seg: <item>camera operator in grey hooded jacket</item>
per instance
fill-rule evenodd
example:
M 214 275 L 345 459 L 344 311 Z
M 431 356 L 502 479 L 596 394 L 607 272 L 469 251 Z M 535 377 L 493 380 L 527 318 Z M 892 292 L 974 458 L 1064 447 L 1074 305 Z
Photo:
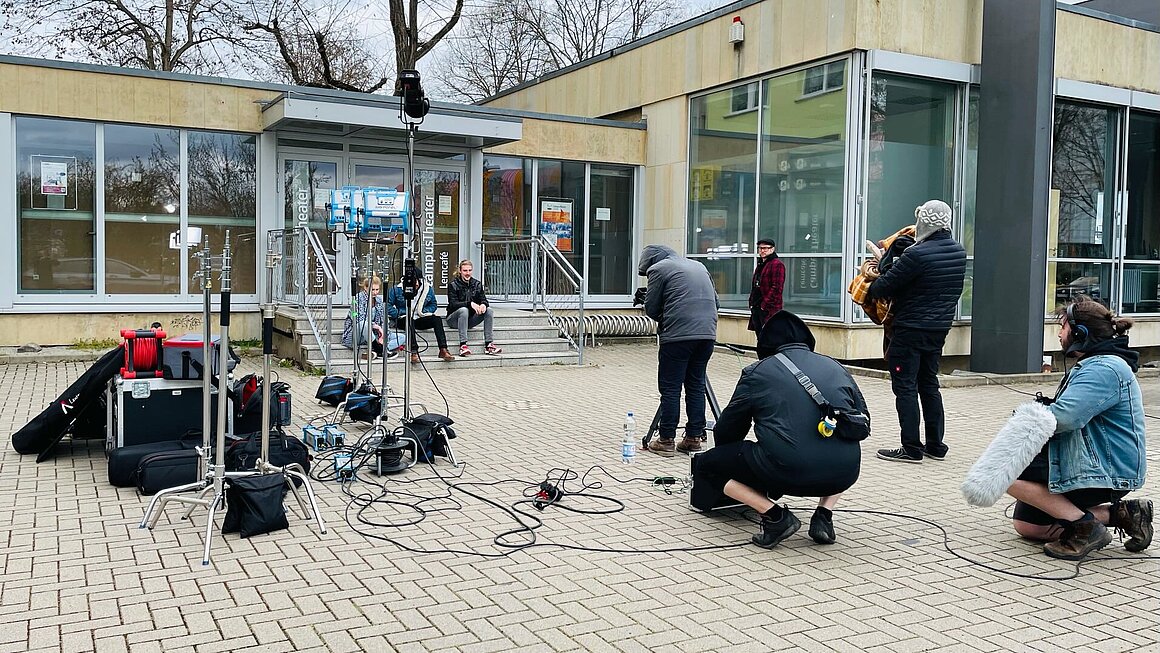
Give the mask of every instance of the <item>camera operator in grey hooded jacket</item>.
M 712 353 L 716 336 L 718 300 L 712 281 L 704 264 L 683 257 L 671 248 L 663 245 L 647 245 L 642 253 L 637 273 L 647 277 L 648 283 L 644 304 L 646 314 L 658 322 L 660 345 L 658 356 L 658 386 L 661 396 L 659 436 L 648 443 L 648 450 L 670 457 L 677 450 L 688 453 L 702 450 L 701 440 L 706 430 L 705 406 L 706 368 Z M 686 419 L 685 436 L 679 445 L 674 440 L 680 413 L 680 398 L 682 385 L 685 391 Z

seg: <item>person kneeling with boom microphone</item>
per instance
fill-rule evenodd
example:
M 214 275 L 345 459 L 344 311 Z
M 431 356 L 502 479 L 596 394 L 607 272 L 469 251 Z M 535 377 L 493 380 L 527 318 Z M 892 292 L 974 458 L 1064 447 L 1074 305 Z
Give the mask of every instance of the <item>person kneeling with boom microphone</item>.
M 723 503 L 726 496 L 749 506 L 761 514 L 760 530 L 751 540 L 760 547 L 773 548 L 801 528 L 801 523 L 789 509 L 774 502 L 783 495 L 821 497 L 809 526 L 809 536 L 820 545 L 836 541 L 831 512 L 841 494 L 857 481 L 860 470 L 860 441 L 870 435 L 869 415 L 865 400 L 850 374 L 835 360 L 814 352 L 815 340 L 807 325 L 797 316 L 783 309 L 768 320 L 759 336 L 757 350 L 760 360 L 744 369 L 728 406 L 723 410 L 714 430 L 715 447 L 693 458 L 691 504 L 698 510 L 710 510 Z M 745 439 L 752 424 L 756 442 Z

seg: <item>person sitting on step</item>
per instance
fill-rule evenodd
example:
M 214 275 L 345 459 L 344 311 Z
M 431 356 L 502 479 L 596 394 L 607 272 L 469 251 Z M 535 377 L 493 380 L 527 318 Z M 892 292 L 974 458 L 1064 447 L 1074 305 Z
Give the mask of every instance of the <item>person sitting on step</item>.
M 390 289 L 387 300 L 387 309 L 389 317 L 397 328 L 405 332 L 409 317 L 413 327 L 410 344 L 411 363 L 416 364 L 420 363 L 417 342 L 417 330 L 433 330 L 438 348 L 438 357 L 445 362 L 455 361 L 454 356 L 449 352 L 443 322 L 436 314 L 438 306 L 434 290 L 423 276 L 417 275 L 415 292 L 410 317 L 407 312 L 407 304 L 402 281 Z
M 464 258 L 459 264 L 457 271 L 448 286 L 447 324 L 458 330 L 460 345 L 459 355 L 464 357 L 472 355 L 468 342 L 468 330 L 483 322 L 484 329 L 485 354 L 498 355 L 503 351 L 493 340 L 493 327 L 494 313 L 485 294 L 482 283 L 473 276 L 473 262 Z
M 343 345 L 353 350 L 360 349 L 367 338 L 367 316 L 371 315 L 371 351 L 364 351 L 360 357 L 366 359 L 384 355 L 385 314 L 381 297 L 381 279 L 377 275 L 363 280 L 362 289 L 356 296 L 352 309 L 345 318 L 342 340 Z M 387 359 L 398 355 L 394 349 L 386 352 Z

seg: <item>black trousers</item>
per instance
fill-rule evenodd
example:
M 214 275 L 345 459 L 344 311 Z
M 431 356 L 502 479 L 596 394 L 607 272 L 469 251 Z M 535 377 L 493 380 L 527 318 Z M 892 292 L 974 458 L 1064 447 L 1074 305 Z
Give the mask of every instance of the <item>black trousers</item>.
M 658 429 L 660 439 L 674 439 L 680 416 L 680 401 L 682 386 L 685 392 L 686 424 L 684 436 L 689 437 L 701 437 L 706 431 L 706 369 L 713 352 L 714 340 L 680 341 L 660 344 L 658 355 L 658 387 L 660 395 L 660 417 Z
M 416 332 L 422 330 L 434 330 L 437 346 L 441 349 L 447 349 L 447 341 L 442 319 L 435 315 L 430 315 L 419 318 L 414 321 L 414 328 Z M 396 320 L 397 328 L 405 331 L 407 321 L 405 317 L 401 317 Z M 417 335 L 412 333 L 411 344 L 411 352 L 417 352 Z
M 887 359 L 901 432 L 901 444 L 908 454 L 921 456 L 924 449 L 935 455 L 944 455 L 947 450 L 944 440 L 945 419 L 943 405 L 937 377 L 941 355 L 947 331 L 927 331 L 895 326 L 887 354 Z M 921 406 L 921 419 L 925 426 L 925 447 L 920 436 L 920 402 Z

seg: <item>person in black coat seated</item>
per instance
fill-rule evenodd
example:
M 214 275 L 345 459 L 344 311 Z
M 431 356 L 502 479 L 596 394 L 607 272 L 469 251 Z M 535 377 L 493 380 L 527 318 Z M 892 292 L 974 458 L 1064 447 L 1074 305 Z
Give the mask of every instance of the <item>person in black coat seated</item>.
M 760 361 L 744 369 L 728 406 L 723 410 L 714 430 L 715 446 L 692 460 L 693 487 L 691 502 L 696 509 L 709 510 L 725 502 L 725 496 L 743 503 L 762 514 L 760 530 L 751 540 L 760 547 L 772 548 L 801 528 L 801 522 L 789 509 L 774 502 L 783 495 L 821 497 L 810 523 L 809 536 L 820 545 L 836 541 L 831 512 L 841 494 L 857 481 L 860 469 L 860 439 L 868 435 L 869 415 L 865 400 L 850 374 L 835 360 L 812 351 L 816 343 L 807 325 L 797 316 L 783 309 L 769 320 L 760 333 L 757 350 Z M 865 415 L 867 430 L 860 435 L 846 429 L 843 423 L 828 437 L 818 430 L 823 411 L 789 369 L 774 355 L 782 353 L 811 380 L 828 403 L 840 410 Z M 752 426 L 757 442 L 745 439 Z
M 877 451 L 878 458 L 898 462 L 921 463 L 925 457 L 942 461 L 949 451 L 944 439 L 945 422 L 943 405 L 937 377 L 942 350 L 964 287 L 966 264 L 966 251 L 951 235 L 951 208 L 942 201 L 931 200 L 916 208 L 915 241 L 869 288 L 869 298 L 893 299 L 893 325 L 886 354 L 901 432 L 901 448 Z M 925 445 L 919 435 L 920 400 L 925 428 Z

